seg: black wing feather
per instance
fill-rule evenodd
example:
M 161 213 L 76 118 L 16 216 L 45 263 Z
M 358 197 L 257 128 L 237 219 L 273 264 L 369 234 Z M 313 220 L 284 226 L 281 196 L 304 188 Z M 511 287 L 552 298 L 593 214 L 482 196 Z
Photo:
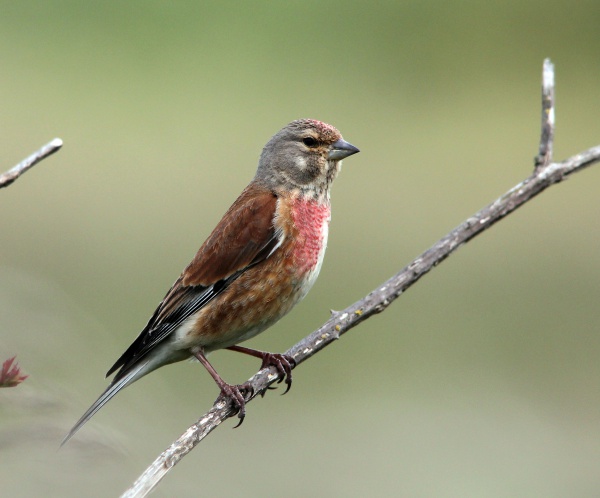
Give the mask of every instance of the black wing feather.
M 197 312 L 225 290 L 234 281 L 247 270 L 263 261 L 273 253 L 280 242 L 274 229 L 272 235 L 250 264 L 226 278 L 218 281 L 209 286 L 182 286 L 182 277 L 179 278 L 157 308 L 149 321 L 140 334 L 109 370 L 106 375 L 107 377 L 120 368 L 120 370 L 115 377 L 114 382 L 124 375 L 132 365 L 136 363 L 178 328 L 184 321 Z M 173 291 L 179 291 L 180 295 L 176 297 L 182 303 L 171 312 L 162 317 L 165 305 Z

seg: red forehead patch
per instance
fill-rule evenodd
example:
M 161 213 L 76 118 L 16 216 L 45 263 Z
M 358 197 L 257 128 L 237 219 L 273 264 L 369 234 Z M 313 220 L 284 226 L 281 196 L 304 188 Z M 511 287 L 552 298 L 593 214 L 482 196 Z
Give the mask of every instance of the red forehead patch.
M 325 143 L 330 142 L 332 143 L 341 138 L 340 132 L 333 126 L 318 120 L 310 119 L 298 119 L 288 124 L 282 131 L 287 130 L 294 130 L 298 132 L 303 132 L 310 129 L 314 130 L 318 134 L 318 138 Z
M 337 129 L 331 125 L 328 124 L 321 121 L 316 120 L 312 119 L 310 119 L 306 121 L 308 121 L 314 125 L 315 127 L 319 129 L 319 131 L 332 133 L 339 133 Z
M 305 120 L 316 128 L 319 134 L 328 138 L 334 140 L 341 136 L 340 132 L 333 126 L 318 120 L 310 119 Z

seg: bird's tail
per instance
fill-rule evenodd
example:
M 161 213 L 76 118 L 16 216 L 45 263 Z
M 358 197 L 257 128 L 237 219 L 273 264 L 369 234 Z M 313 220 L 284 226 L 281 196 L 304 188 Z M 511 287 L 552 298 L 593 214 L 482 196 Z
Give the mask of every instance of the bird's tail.
M 132 383 L 149 372 L 148 367 L 148 361 L 146 361 L 134 366 L 131 370 L 121 377 L 118 374 L 108 387 L 81 417 L 61 442 L 61 447 L 74 435 L 78 432 L 81 427 L 114 396 L 123 388 Z

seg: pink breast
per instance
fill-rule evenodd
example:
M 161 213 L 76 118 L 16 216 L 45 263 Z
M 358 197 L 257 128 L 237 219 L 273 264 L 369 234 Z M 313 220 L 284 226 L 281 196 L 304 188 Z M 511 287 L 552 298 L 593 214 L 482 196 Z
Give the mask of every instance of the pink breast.
M 319 203 L 312 201 L 298 199 L 294 201 L 292 208 L 292 213 L 294 224 L 298 231 L 293 250 L 294 265 L 301 273 L 310 272 L 316 268 L 323 256 L 326 240 L 331 212 L 329 203 Z

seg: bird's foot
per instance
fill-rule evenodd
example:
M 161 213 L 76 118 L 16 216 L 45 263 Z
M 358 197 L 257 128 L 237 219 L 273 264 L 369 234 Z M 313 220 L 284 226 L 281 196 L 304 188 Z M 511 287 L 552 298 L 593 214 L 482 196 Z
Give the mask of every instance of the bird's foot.
M 285 380 L 287 387 L 283 394 L 287 393 L 291 387 L 292 379 L 292 369 L 296 367 L 296 362 L 291 355 L 276 353 L 271 353 L 248 348 L 242 346 L 234 345 L 225 349 L 227 349 L 249 355 L 255 357 L 260 358 L 262 361 L 261 369 L 273 366 L 277 369 L 279 376 L 278 384 Z M 259 394 L 264 395 L 264 390 Z
M 277 369 L 280 377 L 278 383 L 285 381 L 287 387 L 283 394 L 287 393 L 290 390 L 292 382 L 292 369 L 296 367 L 296 363 L 292 356 L 286 354 L 272 353 L 263 353 L 261 369 L 273 366 Z
M 234 428 L 238 427 L 243 423 L 246 413 L 245 407 L 246 401 L 250 399 L 254 391 L 252 387 L 248 382 L 241 385 L 232 385 L 224 383 L 221 387 L 221 392 L 217 400 L 218 401 L 223 400 L 230 403 L 236 409 L 239 420 L 238 424 Z

